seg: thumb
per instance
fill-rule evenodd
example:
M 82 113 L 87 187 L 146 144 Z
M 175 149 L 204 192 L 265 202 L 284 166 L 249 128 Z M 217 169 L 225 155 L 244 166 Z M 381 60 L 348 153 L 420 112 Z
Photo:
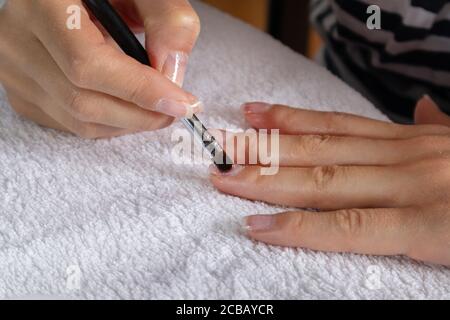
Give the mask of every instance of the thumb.
M 450 117 L 441 111 L 436 103 L 427 95 L 419 100 L 416 106 L 415 113 L 415 124 L 436 124 L 441 125 L 450 126 Z
M 195 44 L 200 31 L 200 21 L 198 16 L 188 0 L 134 0 L 138 14 L 139 14 L 144 25 L 146 36 L 146 47 L 153 67 L 161 72 L 171 80 L 181 86 L 182 86 L 187 66 L 189 56 Z

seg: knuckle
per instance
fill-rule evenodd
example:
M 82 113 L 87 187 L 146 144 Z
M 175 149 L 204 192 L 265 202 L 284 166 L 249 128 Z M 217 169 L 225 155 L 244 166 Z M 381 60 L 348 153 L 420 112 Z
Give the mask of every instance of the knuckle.
M 184 29 L 191 33 L 195 39 L 200 32 L 201 26 L 200 19 L 196 13 L 192 8 L 188 7 L 175 7 L 164 12 L 161 16 L 163 18 L 155 18 L 155 16 L 151 16 L 147 17 L 144 21 L 144 25 L 146 30 L 156 31 L 160 31 L 166 27 L 175 28 L 179 28 Z M 160 24 L 162 20 L 163 24 Z
M 291 108 L 287 109 L 283 108 L 276 111 L 278 111 L 275 115 L 277 121 L 276 122 L 280 124 L 283 128 L 287 129 L 291 129 L 298 128 L 299 124 L 298 116 L 298 110 Z
M 201 22 L 199 18 L 195 11 L 190 8 L 178 8 L 178 9 L 170 11 L 167 16 L 167 21 L 171 26 L 187 29 L 191 31 L 197 35 L 200 31 Z
M 83 99 L 81 91 L 77 89 L 73 89 L 67 97 L 66 102 L 67 107 L 68 107 L 71 114 L 76 116 L 81 108 L 82 103 L 82 99 Z
M 324 115 L 324 129 L 328 132 L 333 132 L 338 128 L 340 123 L 344 122 L 345 124 L 345 118 L 349 117 L 348 116 L 347 114 L 340 112 L 332 111 L 334 112 L 325 112 Z
M 311 158 L 313 158 L 323 150 L 327 145 L 331 139 L 331 136 L 325 135 L 311 135 L 307 136 L 301 136 L 299 139 L 299 143 L 297 144 L 297 148 L 292 148 L 297 152 L 301 152 L 298 154 L 303 154 Z
M 68 106 L 69 113 L 74 117 L 79 120 L 84 121 L 91 121 L 96 120 L 97 116 L 94 104 L 89 102 L 90 100 L 87 95 L 83 93 L 79 90 L 73 90 L 70 95 L 67 102 Z
M 85 59 L 81 58 L 76 58 L 71 61 L 67 72 L 67 77 L 71 83 L 72 82 L 75 85 L 82 88 L 86 86 L 86 78 L 85 73 L 86 75 L 87 64 Z
M 338 172 L 339 168 L 338 166 L 319 166 L 321 167 L 317 167 L 312 170 L 312 179 L 314 186 L 316 190 L 321 191 L 326 190 L 333 182 Z
M 151 76 L 150 76 L 145 72 L 139 72 L 134 81 L 131 81 L 128 86 L 128 91 L 127 96 L 129 97 L 129 101 L 137 105 L 142 105 L 143 95 L 143 93 L 147 91 L 148 89 L 148 85 L 149 83 L 153 83 L 153 80 Z
M 340 211 L 335 214 L 335 224 L 338 229 L 345 237 L 349 238 L 353 238 L 359 236 L 364 228 L 365 221 L 363 212 L 358 209 L 349 209 Z
M 305 213 L 301 211 L 300 211 L 292 214 L 291 218 L 293 223 L 294 231 L 295 229 L 298 233 L 299 232 L 302 230 L 303 230 L 305 223 Z
M 68 65 L 67 72 L 66 76 L 72 83 L 78 87 L 83 88 L 89 88 L 90 81 L 90 77 L 89 75 L 95 73 L 91 70 L 102 68 L 95 68 L 100 64 L 109 59 L 98 59 L 99 55 L 104 57 L 105 53 L 103 52 L 99 52 L 102 47 L 97 47 L 91 48 L 87 52 L 82 54 L 74 53 L 74 57 L 70 61 Z M 97 64 L 96 66 L 95 61 Z

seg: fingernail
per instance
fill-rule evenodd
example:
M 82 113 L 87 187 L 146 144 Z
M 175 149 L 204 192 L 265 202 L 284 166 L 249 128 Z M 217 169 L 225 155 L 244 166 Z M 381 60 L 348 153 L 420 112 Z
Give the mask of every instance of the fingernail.
M 264 113 L 268 111 L 272 108 L 272 105 L 267 103 L 253 102 L 251 103 L 247 103 L 242 105 L 241 108 L 242 112 L 246 114 L 257 114 Z
M 238 175 L 241 171 L 242 171 L 243 167 L 238 165 L 233 165 L 232 169 L 226 172 L 223 172 L 218 169 L 216 165 L 212 164 L 214 165 L 210 165 L 209 170 L 209 174 L 215 176 L 230 177 Z
M 254 216 L 249 216 L 243 219 L 243 230 L 248 231 L 246 232 L 253 231 L 251 232 L 266 231 L 272 229 L 275 223 L 275 217 L 272 215 L 252 215 Z
M 184 81 L 184 76 L 186 71 L 188 59 L 188 55 L 182 52 L 173 52 L 168 55 L 162 69 L 162 73 L 173 82 L 177 84 L 177 85 L 181 87 Z
M 155 106 L 155 111 L 169 115 L 175 117 L 185 117 L 190 118 L 193 114 L 201 112 L 203 109 L 203 104 L 199 101 L 192 104 L 190 103 L 180 101 L 165 99 L 161 99 Z
M 203 102 L 199 101 L 198 101 L 195 103 L 190 105 L 190 109 L 189 107 L 187 114 L 184 116 L 187 118 L 192 118 L 194 114 L 196 114 L 201 112 L 204 110 L 204 106 Z

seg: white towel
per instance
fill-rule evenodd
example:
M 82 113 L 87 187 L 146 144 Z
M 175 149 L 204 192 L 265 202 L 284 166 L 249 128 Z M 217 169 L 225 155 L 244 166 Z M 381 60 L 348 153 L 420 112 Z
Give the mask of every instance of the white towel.
M 265 204 L 248 201 L 219 193 L 208 182 L 206 165 L 176 165 L 170 155 L 174 145 L 171 136 L 173 130 L 183 128 L 180 124 L 158 132 L 138 134 L 109 140 L 89 141 L 49 129 L 44 129 L 15 115 L 2 92 L 0 112 L 0 298 L 10 298 L 27 296 L 114 299 L 124 298 L 153 299 L 185 298 L 190 299 L 274 299 L 437 298 L 450 298 L 450 269 L 426 265 L 400 257 L 372 257 L 359 255 L 323 253 L 297 249 L 285 249 L 252 242 L 238 232 L 239 220 L 247 214 L 276 212 L 282 209 Z M 384 118 L 371 104 L 328 72 L 273 40 L 269 36 L 204 5 L 195 3 L 204 27 L 190 64 L 185 87 L 206 102 L 206 111 L 201 117 L 208 126 L 218 128 L 244 128 L 245 124 L 237 109 L 243 101 L 262 100 L 326 110 L 351 112 L 379 119 Z

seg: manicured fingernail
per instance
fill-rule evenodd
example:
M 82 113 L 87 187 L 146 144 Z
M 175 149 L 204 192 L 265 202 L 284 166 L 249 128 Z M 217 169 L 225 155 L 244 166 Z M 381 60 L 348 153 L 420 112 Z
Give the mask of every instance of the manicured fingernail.
M 241 171 L 242 171 L 243 167 L 238 165 L 233 165 L 232 169 L 228 171 L 224 172 L 220 171 L 217 167 L 217 166 L 213 164 L 214 165 L 210 165 L 209 170 L 209 174 L 215 176 L 230 177 L 238 175 Z
M 271 230 L 275 223 L 275 217 L 272 215 L 252 215 L 254 216 L 249 216 L 245 218 L 244 217 L 243 225 L 243 229 L 247 231 L 247 232 L 252 231 L 252 232 L 265 231 Z
M 190 118 L 194 114 L 201 112 L 203 109 L 203 104 L 199 101 L 192 104 L 190 103 L 180 101 L 165 99 L 161 99 L 156 105 L 154 109 L 158 112 L 163 113 L 175 117 L 185 117 Z
M 181 87 L 183 85 L 185 73 L 186 71 L 188 59 L 188 55 L 182 52 L 173 52 L 175 53 L 170 53 L 167 57 L 162 69 L 162 73 L 173 82 L 177 84 L 177 85 Z
M 255 102 L 251 103 L 247 103 L 241 106 L 241 109 L 243 113 L 248 114 L 257 114 L 264 113 L 270 110 L 272 106 L 273 105 L 266 103 Z
M 201 112 L 204 110 L 204 106 L 203 102 L 199 101 L 198 101 L 195 103 L 190 105 L 190 107 L 185 117 L 188 118 L 192 118 L 194 114 L 196 114 Z

